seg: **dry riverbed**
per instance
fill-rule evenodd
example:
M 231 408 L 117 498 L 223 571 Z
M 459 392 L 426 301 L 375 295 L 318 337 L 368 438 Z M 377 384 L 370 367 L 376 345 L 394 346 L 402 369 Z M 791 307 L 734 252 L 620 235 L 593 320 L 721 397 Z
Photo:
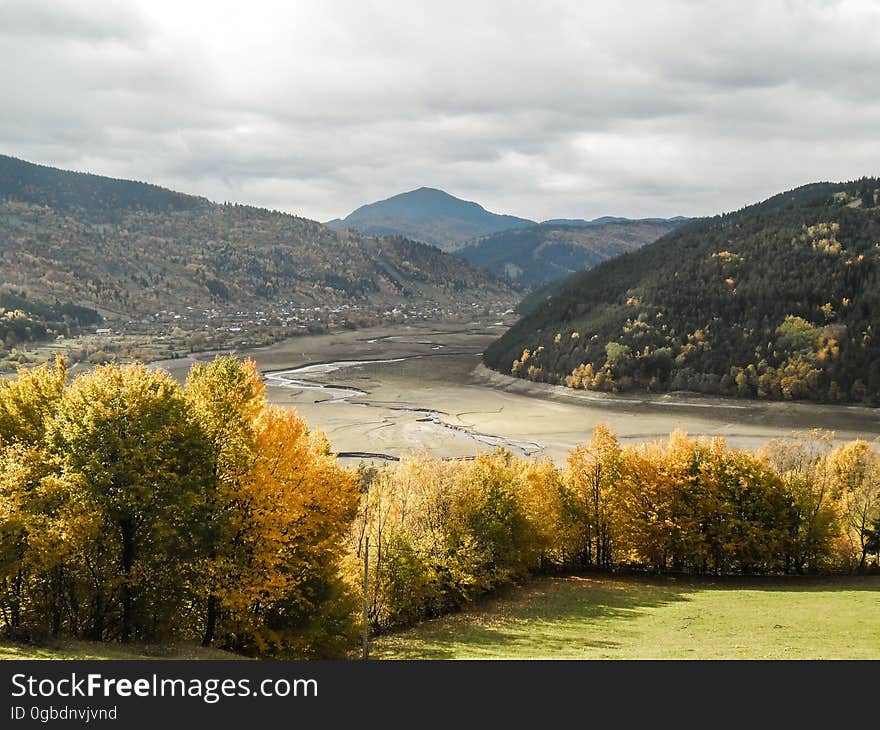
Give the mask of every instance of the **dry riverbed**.
M 678 427 L 693 435 L 724 436 L 732 445 L 755 448 L 774 438 L 813 428 L 833 430 L 839 439 L 880 438 L 880 411 L 863 407 L 761 402 L 679 395 L 648 396 L 644 395 L 612 396 L 532 383 L 495 373 L 481 366 L 481 350 L 504 330 L 504 325 L 485 321 L 468 327 L 432 323 L 401 325 L 294 338 L 262 349 L 239 353 L 254 358 L 265 379 L 270 401 L 295 408 L 310 424 L 328 434 L 333 448 L 348 460 L 396 458 L 407 452 L 424 451 L 441 457 L 465 457 L 504 446 L 515 453 L 560 462 L 575 445 L 586 441 L 595 424 L 604 423 L 626 441 L 659 439 Z M 194 360 L 187 358 L 159 363 L 182 379 Z

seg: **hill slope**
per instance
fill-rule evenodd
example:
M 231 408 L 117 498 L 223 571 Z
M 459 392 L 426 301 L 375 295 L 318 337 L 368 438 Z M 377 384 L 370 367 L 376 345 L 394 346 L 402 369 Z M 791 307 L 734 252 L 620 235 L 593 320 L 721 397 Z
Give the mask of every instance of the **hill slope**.
M 880 403 L 880 189 L 878 178 L 846 183 L 811 184 L 733 213 L 691 222 L 638 251 L 605 262 L 590 271 L 574 274 L 486 351 L 486 363 L 497 369 L 533 379 L 612 391 L 642 388 L 659 391 L 684 389 L 733 395 Z
M 55 170 L 0 156 L 0 290 L 44 308 L 63 301 L 96 310 L 113 322 L 135 319 L 146 322 L 160 313 L 200 312 L 218 327 L 226 312 L 252 311 L 265 321 L 285 314 L 291 323 L 291 308 L 364 307 L 378 311 L 404 304 L 426 311 L 466 308 L 473 303 L 512 298 L 506 285 L 470 264 L 427 245 L 398 238 L 377 238 L 346 231 L 335 231 L 308 219 L 243 205 L 222 205 L 144 184 Z
M 81 212 L 114 220 L 124 212 L 138 210 L 157 212 L 188 210 L 209 205 L 206 199 L 179 193 L 147 183 L 103 177 L 87 173 L 68 171 L 35 164 L 0 154 L 0 198 L 62 209 L 76 209 Z
M 459 256 L 522 285 L 530 288 L 542 285 L 577 271 L 590 268 L 608 258 L 637 249 L 674 229 L 679 223 L 659 219 L 639 220 L 611 219 L 602 223 L 584 222 L 543 223 L 536 226 L 499 232 L 477 240 L 456 252 Z
M 461 246 L 465 241 L 502 230 L 534 225 L 534 221 L 511 216 L 491 213 L 476 203 L 462 200 L 438 189 L 423 187 L 384 200 L 362 206 L 343 219 L 338 219 L 328 222 L 329 226 L 338 229 L 353 229 L 372 235 L 399 235 L 432 244 L 446 251 L 452 251 Z

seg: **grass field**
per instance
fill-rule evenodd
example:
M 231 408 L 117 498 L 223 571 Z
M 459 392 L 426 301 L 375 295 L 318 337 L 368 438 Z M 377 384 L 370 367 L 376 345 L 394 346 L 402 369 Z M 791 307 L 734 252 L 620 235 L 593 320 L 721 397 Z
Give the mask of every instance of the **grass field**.
M 633 659 L 880 659 L 880 576 L 825 580 L 797 578 L 756 582 L 602 576 L 541 579 L 455 615 L 429 621 L 402 632 L 375 639 L 372 656 L 384 659 L 593 659 L 610 658 Z
M 421 624 L 408 630 L 374 639 L 372 657 L 380 659 L 600 659 L 604 658 L 713 659 L 880 659 L 880 576 L 831 579 L 794 578 L 748 582 L 661 578 L 589 576 L 540 579 L 480 603 L 463 612 Z M 237 659 L 235 654 L 184 644 L 168 646 L 106 644 L 64 640 L 39 648 L 0 641 L 0 660 L 19 659 Z
M 127 645 L 68 640 L 57 640 L 44 647 L 37 647 L 0 641 L 0 660 L 33 659 L 63 659 L 104 660 L 117 659 L 121 660 L 144 659 L 241 659 L 242 657 L 221 650 L 209 649 L 187 644 L 173 645 Z

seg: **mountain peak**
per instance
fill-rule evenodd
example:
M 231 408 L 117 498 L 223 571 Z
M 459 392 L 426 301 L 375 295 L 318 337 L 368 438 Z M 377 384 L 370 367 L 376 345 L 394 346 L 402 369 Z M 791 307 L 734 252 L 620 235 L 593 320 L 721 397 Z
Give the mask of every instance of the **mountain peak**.
M 358 208 L 344 219 L 329 221 L 327 225 L 337 228 L 352 228 L 371 235 L 399 235 L 435 245 L 444 250 L 454 250 L 470 239 L 504 230 L 534 225 L 534 221 L 513 216 L 492 213 L 476 202 L 464 200 L 438 188 L 424 186 Z

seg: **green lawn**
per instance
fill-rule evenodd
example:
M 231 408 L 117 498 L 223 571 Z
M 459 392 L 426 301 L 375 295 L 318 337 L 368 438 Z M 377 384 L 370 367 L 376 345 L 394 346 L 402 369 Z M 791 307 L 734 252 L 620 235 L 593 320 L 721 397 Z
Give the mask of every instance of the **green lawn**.
M 826 580 L 798 578 L 759 582 L 596 576 L 540 579 L 454 615 L 422 623 L 412 629 L 374 639 L 372 657 L 386 659 L 478 659 L 501 658 L 515 659 L 682 658 L 715 659 L 790 658 L 880 659 L 880 576 Z M 237 655 L 185 644 L 166 646 L 108 644 L 63 640 L 42 649 L 0 641 L 0 659 L 236 659 Z
M 221 650 L 209 649 L 187 644 L 173 645 L 126 645 L 68 640 L 58 640 L 45 647 L 37 647 L 0 641 L 0 660 L 31 659 L 174 659 L 241 659 L 242 657 Z
M 386 659 L 598 659 L 602 658 L 715 659 L 880 659 L 880 576 L 837 579 L 793 578 L 759 582 L 599 576 L 542 579 L 482 603 L 462 613 L 422 623 L 411 629 L 375 639 L 372 656 Z

